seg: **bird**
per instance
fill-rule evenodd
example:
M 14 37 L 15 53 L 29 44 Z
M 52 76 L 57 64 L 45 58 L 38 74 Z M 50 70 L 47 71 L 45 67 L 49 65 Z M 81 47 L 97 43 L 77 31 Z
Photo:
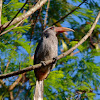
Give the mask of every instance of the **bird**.
M 38 44 L 35 51 L 34 58 L 34 64 L 37 64 L 42 63 L 43 66 L 39 68 L 34 69 L 34 71 L 36 78 L 36 85 L 35 89 L 34 100 L 43 100 L 43 87 L 44 87 L 43 83 L 44 79 L 46 79 L 48 76 L 51 70 L 55 67 L 56 63 L 56 60 L 55 63 L 49 65 L 45 65 L 45 61 L 53 59 L 56 59 L 58 55 L 58 42 L 57 35 L 59 35 L 61 33 L 68 31 L 74 31 L 74 30 L 69 28 L 63 27 L 58 27 L 52 26 L 47 28 L 42 32 L 41 39 Z

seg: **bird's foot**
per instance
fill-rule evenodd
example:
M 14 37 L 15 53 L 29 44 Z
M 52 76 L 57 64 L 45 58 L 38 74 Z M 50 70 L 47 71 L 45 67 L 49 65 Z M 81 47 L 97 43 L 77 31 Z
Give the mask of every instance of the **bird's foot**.
M 41 61 L 42 66 L 46 66 L 46 65 L 45 61 Z
M 53 59 L 53 63 L 56 63 L 58 59 L 59 58 L 55 57 Z

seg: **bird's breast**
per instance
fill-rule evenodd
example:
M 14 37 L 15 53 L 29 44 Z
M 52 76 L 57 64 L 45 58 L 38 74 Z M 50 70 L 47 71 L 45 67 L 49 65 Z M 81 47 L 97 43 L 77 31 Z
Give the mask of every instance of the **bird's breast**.
M 53 58 L 57 56 L 58 54 L 58 42 L 57 38 L 53 39 L 55 38 L 48 38 L 50 39 L 45 39 L 45 42 L 43 44 L 44 49 L 43 47 L 44 51 L 43 49 L 44 53 L 45 60 L 48 60 Z

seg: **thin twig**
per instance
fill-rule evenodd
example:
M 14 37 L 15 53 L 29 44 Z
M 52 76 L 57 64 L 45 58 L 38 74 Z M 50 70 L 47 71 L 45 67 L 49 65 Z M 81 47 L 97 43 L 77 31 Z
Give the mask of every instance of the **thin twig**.
M 14 83 L 9 86 L 9 91 L 13 90 L 15 87 L 21 80 L 24 74 L 25 76 L 25 74 L 24 72 L 22 75 L 18 77 L 18 78 Z
M 69 55 L 72 56 L 80 52 L 81 51 L 79 51 L 75 52 L 73 54 L 73 52 Z
M 5 71 L 4 72 L 6 73 L 9 65 L 10 63 L 10 61 L 8 61 L 6 67 Z
M 53 25 L 55 25 L 59 22 L 63 20 L 69 15 L 75 11 L 77 8 L 78 10 L 80 6 L 86 1 L 88 0 L 83 0 L 83 2 L 77 6 L 77 7 L 67 14 L 59 19 L 57 22 L 53 23 Z
M 14 100 L 13 93 L 13 91 L 10 91 L 10 100 Z
M 47 9 L 46 8 L 46 13 L 44 21 L 44 28 L 45 30 L 47 19 L 48 15 L 48 11 L 50 3 L 50 0 L 48 0 Z
M 7 25 L 5 25 L 7 26 L 2 29 L 3 26 L 1 26 L 1 32 L 4 31 L 8 26 L 9 28 L 9 26 L 17 16 L 27 3 L 29 1 L 27 0 L 26 1 L 22 7 L 12 19 Z
M 10 29 L 7 30 L 1 33 L 0 35 L 1 37 L 4 33 L 5 34 L 10 31 L 19 26 L 23 21 L 22 19 L 19 23 Z
M 0 87 L 1 85 L 4 86 L 6 88 L 8 87 L 6 86 L 4 81 L 0 79 Z
M 41 24 L 42 30 L 43 32 L 44 29 L 43 24 L 43 20 L 41 15 L 40 13 L 39 19 Z M 41 14 L 42 8 L 41 6 L 40 12 Z
M 58 60 L 66 56 L 72 52 L 74 50 L 85 41 L 86 41 L 86 40 L 92 33 L 100 17 L 100 10 L 92 26 L 91 27 L 91 28 L 88 32 L 79 42 L 80 43 L 78 43 L 73 47 L 64 53 L 58 56 L 57 59 Z M 16 75 L 17 75 L 30 71 L 36 69 L 34 68 L 38 68 L 42 66 L 41 62 L 40 64 L 35 64 L 37 65 L 30 66 L 21 70 L 12 72 L 7 74 L 4 74 L 0 75 L 0 79 L 1 79 L 9 77 Z M 51 60 L 45 61 L 45 64 L 48 65 L 55 62 L 54 61 L 53 59 Z
M 16 99 L 23 90 L 25 90 L 26 86 L 24 86 L 21 88 L 19 87 L 17 92 L 16 93 L 16 97 L 15 95 L 14 100 L 16 100 Z M 23 99 L 26 100 L 27 100 L 27 99 Z M 18 99 L 17 98 L 17 100 L 18 100 Z M 29 100 L 30 99 L 28 99 L 28 100 Z
M 1 25 L 1 21 L 2 9 L 2 0 L 0 0 L 0 27 Z

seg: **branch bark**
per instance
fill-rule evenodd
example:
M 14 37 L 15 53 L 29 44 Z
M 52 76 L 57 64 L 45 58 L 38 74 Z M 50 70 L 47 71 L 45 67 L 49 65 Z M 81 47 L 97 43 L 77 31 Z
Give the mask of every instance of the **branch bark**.
M 73 54 L 73 52 L 69 55 L 72 56 L 80 52 L 81 51 L 79 51 L 75 52 Z
M 10 63 L 10 61 L 8 61 L 4 72 L 6 73 L 9 65 Z
M 55 25 L 59 22 L 63 20 L 69 15 L 75 11 L 77 9 L 86 1 L 88 0 L 83 0 L 83 2 L 77 6 L 77 7 L 67 14 L 59 19 L 57 22 L 53 23 L 53 25 Z
M 2 0 L 0 0 L 0 27 L 1 25 L 1 21 L 2 9 Z
M 10 25 L 17 16 L 22 9 L 23 9 L 26 4 L 27 4 L 28 0 L 26 0 L 26 1 L 22 7 L 13 18 L 6 26 L 7 27 L 2 28 L 2 26 L 0 24 L 1 28 L 1 32 L 3 32 L 6 28 L 10 26 Z
M 14 83 L 10 85 L 8 90 L 10 91 L 14 89 L 16 85 L 20 82 L 24 74 L 25 76 L 25 74 L 24 72 L 22 75 L 18 77 L 18 78 Z
M 42 1 L 39 0 L 37 3 L 37 4 L 24 14 L 20 16 L 15 18 L 10 24 L 9 26 L 13 25 L 19 22 L 24 19 L 25 19 L 31 15 L 33 13 L 42 7 L 47 1 L 48 0 L 40 0 Z M 5 23 L 2 27 L 3 28 L 5 28 L 8 24 L 10 22 Z
M 13 93 L 13 91 L 11 91 L 10 94 L 10 100 L 14 100 Z
M 22 23 L 24 19 L 22 20 L 18 23 L 18 24 L 11 28 L 1 33 L 0 36 L 1 36 L 12 30 L 17 27 Z
M 80 43 L 78 43 L 73 47 L 64 53 L 58 56 L 57 59 L 58 60 L 66 56 L 72 52 L 74 50 L 85 41 L 86 41 L 86 40 L 92 33 L 100 17 L 100 10 L 93 24 L 88 32 L 79 42 Z M 37 65 L 30 66 L 21 70 L 12 72 L 7 74 L 4 74 L 0 75 L 0 79 L 6 78 L 16 75 L 22 74 L 22 73 L 30 71 L 36 69 L 34 68 L 38 68 L 42 66 L 41 62 L 40 64 L 35 64 Z M 55 62 L 54 61 L 52 58 L 51 60 L 45 61 L 45 64 L 48 65 Z
M 47 19 L 48 15 L 48 11 L 50 3 L 50 0 L 48 0 L 47 9 L 46 8 L 46 13 L 44 21 L 44 28 L 45 30 Z

